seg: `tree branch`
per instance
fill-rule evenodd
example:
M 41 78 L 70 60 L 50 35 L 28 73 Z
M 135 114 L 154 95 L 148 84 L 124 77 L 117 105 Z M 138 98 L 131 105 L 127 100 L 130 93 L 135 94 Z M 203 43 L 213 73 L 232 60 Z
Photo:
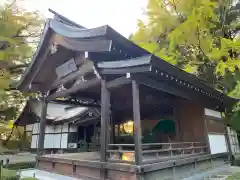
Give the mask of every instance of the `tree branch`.
M 201 47 L 200 33 L 199 27 L 197 25 L 197 33 L 198 43 L 198 47 L 199 49 L 203 54 L 205 57 L 205 53 Z

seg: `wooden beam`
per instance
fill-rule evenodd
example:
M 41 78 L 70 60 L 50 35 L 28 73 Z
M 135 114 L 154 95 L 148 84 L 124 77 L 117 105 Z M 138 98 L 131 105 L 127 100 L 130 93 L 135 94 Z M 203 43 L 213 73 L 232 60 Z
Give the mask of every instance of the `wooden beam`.
M 43 154 L 44 147 L 45 133 L 46 126 L 47 120 L 46 115 L 47 117 L 47 107 L 48 103 L 45 97 L 42 101 L 41 117 L 40 121 L 39 132 L 38 147 L 37 151 L 37 155 L 39 156 Z
M 83 82 L 82 82 L 68 89 L 64 89 L 61 91 L 57 92 L 53 94 L 48 97 L 48 100 L 54 100 L 59 97 L 65 97 L 73 93 L 76 93 L 78 91 L 87 89 L 91 87 L 98 86 L 96 85 L 100 84 L 100 80 L 98 79 L 94 79 L 90 80 L 87 81 Z
M 59 86 L 60 85 L 61 85 L 74 80 L 92 71 L 93 71 L 93 63 L 94 62 L 90 61 L 84 64 L 80 67 L 79 68 L 78 70 L 68 75 L 64 78 L 55 80 L 50 88 L 50 90 L 51 90 Z
M 134 128 L 134 134 L 135 152 L 135 164 L 137 165 L 141 165 L 142 163 L 142 145 L 141 138 L 142 134 L 141 125 L 140 108 L 139 95 L 139 86 L 135 80 L 133 80 L 132 83 L 132 87 L 133 105 L 133 110 Z
M 150 72 L 151 66 L 149 65 L 146 65 L 142 66 L 134 67 L 118 68 L 103 68 L 99 70 L 100 72 L 100 74 L 104 74 L 108 75 L 115 74 L 119 74 L 134 73 L 146 72 Z
M 110 52 L 112 45 L 112 40 L 103 40 L 105 39 L 100 40 L 86 39 L 81 41 L 81 40 L 72 39 L 68 38 L 65 38 L 61 36 L 55 36 L 54 42 L 56 42 L 56 44 L 60 45 L 68 49 L 70 49 L 74 51 L 82 52 L 86 51 L 91 52 Z
M 86 102 L 82 101 L 84 102 L 76 102 L 69 100 L 53 100 L 49 102 L 51 102 L 60 104 L 65 105 L 72 105 L 82 107 L 88 107 L 99 108 L 101 107 L 100 104 L 99 104 L 96 102 L 88 102 L 90 103 Z
M 107 90 L 107 85 L 105 80 L 101 80 L 101 134 L 100 141 L 101 145 L 100 154 L 100 161 L 102 162 L 106 162 L 107 160 L 107 156 L 108 140 L 107 134 L 108 134 L 110 119 L 110 93 L 108 89 Z M 104 167 L 101 171 L 100 176 L 101 176 L 101 180 L 105 180 L 106 178 L 106 171 Z
M 112 88 L 116 88 L 123 85 L 131 83 L 131 80 L 125 76 L 118 78 L 107 82 L 107 88 L 112 89 Z
M 172 86 L 170 86 L 165 83 L 154 80 L 153 79 L 146 76 L 140 75 L 141 74 L 137 75 L 132 75 L 132 79 L 136 80 L 139 84 L 142 84 L 155 89 L 168 93 L 185 98 L 186 99 L 191 100 L 189 96 L 185 93 L 181 91 L 178 90 Z
M 170 84 L 165 81 L 154 80 L 153 78 L 149 77 L 146 75 L 138 74 L 134 74 L 136 75 L 131 75 L 131 78 L 135 80 L 140 84 L 142 84 L 155 89 L 171 94 L 175 95 L 176 96 L 181 97 L 185 99 L 190 100 L 197 101 L 203 105 L 208 108 L 216 108 L 217 104 L 214 102 L 208 99 L 204 96 L 196 94 L 197 92 L 196 93 L 188 89 L 183 88 L 177 85 L 171 84 Z

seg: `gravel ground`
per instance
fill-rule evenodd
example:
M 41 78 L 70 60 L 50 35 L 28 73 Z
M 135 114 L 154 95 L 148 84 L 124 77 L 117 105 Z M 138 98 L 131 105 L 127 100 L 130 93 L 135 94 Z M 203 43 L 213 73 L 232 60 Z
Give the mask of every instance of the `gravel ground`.
M 240 176 L 239 177 L 235 175 L 237 174 L 240 175 L 240 171 L 240 167 L 233 167 L 235 166 L 231 167 L 226 171 L 222 172 L 217 175 L 212 176 L 204 179 L 205 180 L 238 180 L 238 179 L 240 180 Z
M 8 160 L 9 158 L 9 162 L 10 164 L 14 163 L 25 162 L 30 162 L 35 161 L 35 157 L 36 155 L 28 153 L 18 153 L 20 154 L 12 155 L 0 155 L 0 160 L 3 160 L 5 164 L 7 158 Z

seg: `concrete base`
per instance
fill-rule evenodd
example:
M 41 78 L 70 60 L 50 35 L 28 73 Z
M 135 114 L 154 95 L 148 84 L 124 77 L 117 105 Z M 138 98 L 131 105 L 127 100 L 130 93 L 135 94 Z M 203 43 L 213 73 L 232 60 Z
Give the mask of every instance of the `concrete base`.
M 205 178 L 211 177 L 211 176 L 220 174 L 220 173 L 224 172 L 228 172 L 230 168 L 230 165 L 228 164 L 226 165 L 224 165 L 220 167 L 207 171 L 202 173 L 196 174 L 190 177 L 182 179 L 185 180 L 203 180 Z
M 73 158 L 73 155 L 69 156 L 65 155 L 55 155 L 51 156 L 49 155 L 38 158 L 38 168 L 45 171 L 70 177 L 85 180 L 101 180 L 101 172 L 106 172 L 106 176 L 108 180 L 120 180 L 124 179 L 131 180 L 139 180 L 137 179 L 146 180 L 178 180 L 182 179 L 187 180 L 199 180 L 212 175 L 221 171 L 225 168 L 229 167 L 228 158 L 228 154 L 224 154 L 210 155 L 205 155 L 185 158 L 181 158 L 173 160 L 168 160 L 164 162 L 161 162 L 149 164 L 144 164 L 140 166 L 135 165 L 131 164 L 121 163 L 101 162 L 97 160 L 87 160 L 82 157 L 78 156 Z

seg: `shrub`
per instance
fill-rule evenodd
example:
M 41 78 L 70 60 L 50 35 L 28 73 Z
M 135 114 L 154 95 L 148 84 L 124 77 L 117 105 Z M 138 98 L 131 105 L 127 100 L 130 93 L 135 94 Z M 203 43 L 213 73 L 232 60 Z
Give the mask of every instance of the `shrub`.
M 233 157 L 233 165 L 238 166 L 240 166 L 240 154 L 234 154 L 236 155 L 233 155 L 232 159 Z
M 4 177 L 4 176 L 0 179 L 2 180 L 20 180 L 20 176 L 19 175 L 15 175 L 15 176 Z
M 13 170 L 9 170 L 4 168 L 2 170 L 2 175 L 1 180 L 18 180 L 21 178 L 15 173 L 17 172 Z
M 36 166 L 36 162 L 21 162 L 17 163 L 5 165 L 5 168 L 12 170 L 26 169 L 30 168 L 34 168 Z

